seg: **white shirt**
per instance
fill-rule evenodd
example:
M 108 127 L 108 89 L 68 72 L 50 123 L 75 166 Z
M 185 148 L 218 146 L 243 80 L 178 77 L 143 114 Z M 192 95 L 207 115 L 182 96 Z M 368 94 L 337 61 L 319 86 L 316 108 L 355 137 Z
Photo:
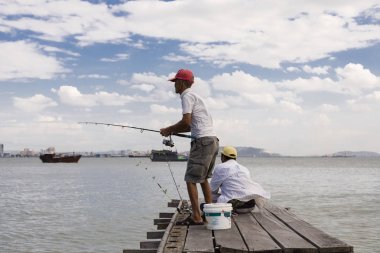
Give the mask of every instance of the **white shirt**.
M 221 164 L 216 165 L 210 183 L 211 188 L 212 192 L 218 192 L 220 189 L 220 195 L 217 201 L 219 203 L 226 203 L 232 199 L 237 199 L 243 201 L 247 201 L 258 197 L 262 197 L 268 199 L 270 198 L 270 193 L 265 191 L 258 183 L 252 181 L 251 179 L 249 170 L 245 167 L 241 165 L 235 160 L 231 159 Z
M 208 136 L 216 136 L 213 127 L 213 121 L 211 115 L 208 110 L 202 98 L 196 94 L 189 88 L 188 88 L 180 95 L 182 103 L 182 113 L 184 114 L 191 113 L 192 119 L 190 127 L 191 129 L 191 135 L 196 138 Z

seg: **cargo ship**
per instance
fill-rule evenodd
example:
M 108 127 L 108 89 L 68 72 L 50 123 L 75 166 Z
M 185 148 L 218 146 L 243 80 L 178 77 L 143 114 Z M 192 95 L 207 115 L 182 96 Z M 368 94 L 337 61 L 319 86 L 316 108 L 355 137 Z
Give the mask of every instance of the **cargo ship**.
M 186 161 L 188 160 L 188 156 L 179 154 L 178 153 L 177 151 L 165 150 L 152 150 L 151 153 L 150 157 L 151 161 L 163 161 L 161 162 L 170 161 Z
M 78 163 L 78 162 L 81 157 L 81 155 L 69 154 L 57 154 L 54 153 L 50 154 L 41 154 L 40 157 L 43 163 Z

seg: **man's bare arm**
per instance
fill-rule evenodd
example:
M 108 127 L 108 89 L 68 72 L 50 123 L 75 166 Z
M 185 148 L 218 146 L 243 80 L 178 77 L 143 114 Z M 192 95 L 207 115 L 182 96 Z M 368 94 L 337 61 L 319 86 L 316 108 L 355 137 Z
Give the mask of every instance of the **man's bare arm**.
M 161 136 L 162 135 L 166 137 L 170 135 L 170 134 L 177 133 L 189 132 L 190 130 L 190 126 L 192 119 L 191 114 L 189 113 L 185 114 L 183 114 L 183 116 L 181 120 L 175 124 L 170 126 L 169 127 L 160 129 Z

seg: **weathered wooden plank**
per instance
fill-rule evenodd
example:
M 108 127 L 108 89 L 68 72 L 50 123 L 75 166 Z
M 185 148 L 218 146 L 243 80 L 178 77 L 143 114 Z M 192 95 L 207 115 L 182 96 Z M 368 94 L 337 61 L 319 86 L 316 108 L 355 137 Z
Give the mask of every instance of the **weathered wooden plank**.
M 263 252 L 282 252 L 281 248 L 273 240 L 270 236 L 250 214 L 239 214 L 241 215 L 233 216 L 233 220 L 236 224 L 250 252 L 260 253 Z
M 168 207 L 177 207 L 181 204 L 179 203 L 183 204 L 184 201 L 181 202 L 181 200 L 173 199 L 169 202 L 168 203 Z
M 178 207 L 179 203 L 180 205 L 181 200 L 177 199 L 172 199 L 170 203 L 176 203 Z M 182 201 L 184 202 L 187 200 Z
M 161 218 L 159 219 L 154 219 L 153 221 L 154 225 L 156 225 L 160 223 L 162 224 L 165 223 L 169 223 L 171 220 L 171 218 Z
M 166 230 L 169 224 L 170 223 L 158 223 L 157 226 L 157 230 Z
M 284 224 L 280 221 L 274 216 L 266 210 L 262 210 L 264 211 L 256 213 L 251 213 L 262 227 L 269 233 L 275 242 L 280 245 L 284 252 L 310 253 L 314 253 L 318 252 L 317 248 L 305 240 Z
M 214 230 L 215 243 L 218 246 L 221 253 L 228 252 L 248 252 L 248 249 L 243 240 L 235 224 L 235 223 L 232 222 L 231 227 L 231 229 L 219 230 Z
M 159 218 L 173 218 L 171 217 L 175 214 L 171 212 L 161 212 L 163 213 L 159 213 Z
M 148 231 L 147 234 L 147 239 L 161 239 L 163 236 L 165 232 L 166 231 Z
M 187 231 L 187 227 L 185 226 L 180 227 L 175 225 L 177 218 L 182 219 L 184 218 L 185 214 L 180 214 L 176 211 L 173 216 L 166 230 L 159 246 L 157 250 L 157 253 L 181 253 L 183 248 L 186 236 Z M 177 210 L 182 207 L 184 205 L 182 201 L 180 201 L 177 207 Z
M 189 225 L 187 234 L 186 241 L 183 252 L 201 253 L 210 252 L 214 252 L 214 248 L 212 236 L 212 231 L 207 229 L 205 225 L 199 226 L 201 225 L 197 225 L 195 226 L 190 226 Z
M 152 240 L 150 241 L 141 241 L 140 244 L 140 249 L 157 249 L 161 241 L 162 240 Z
M 171 207 L 177 207 L 178 205 L 178 203 L 174 202 L 168 202 L 168 205 L 166 206 Z
M 187 226 L 180 226 L 174 225 L 171 230 L 165 245 L 164 252 L 165 253 L 182 253 L 185 244 L 187 232 Z
M 302 220 L 297 217 L 292 213 L 285 210 L 271 205 L 265 208 L 269 211 L 277 217 L 277 218 L 283 222 L 298 234 L 310 242 L 318 248 L 320 253 L 343 253 L 353 252 L 353 247 L 343 242 L 338 239 L 331 236 L 316 228 L 310 224 Z
M 155 249 L 125 249 L 124 248 L 123 253 L 155 253 L 158 251 Z

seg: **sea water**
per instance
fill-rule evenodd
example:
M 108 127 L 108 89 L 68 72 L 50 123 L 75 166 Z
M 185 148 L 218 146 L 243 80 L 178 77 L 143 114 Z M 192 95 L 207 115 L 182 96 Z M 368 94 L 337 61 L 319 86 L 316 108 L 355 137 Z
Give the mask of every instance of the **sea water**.
M 178 162 L 165 163 L 153 162 L 146 158 L 82 158 L 78 164 L 43 164 L 38 158 L 1 158 L 0 163 L 0 253 L 35 252 L 111 252 L 120 253 L 127 248 L 139 248 L 139 242 L 145 240 L 147 231 L 154 231 L 153 219 L 158 217 L 159 212 L 175 211 L 167 207 L 167 203 L 171 198 L 178 199 L 180 194 L 182 198 L 187 198 L 186 188 L 183 179 L 186 163 Z M 272 194 L 271 202 L 282 207 L 289 207 L 295 214 L 329 234 L 342 240 L 354 247 L 355 252 L 367 253 L 378 252 L 380 247 L 380 159 L 376 158 L 240 158 L 238 161 L 250 169 L 252 178 Z M 178 194 L 168 166 L 173 171 L 175 180 L 179 187 Z

